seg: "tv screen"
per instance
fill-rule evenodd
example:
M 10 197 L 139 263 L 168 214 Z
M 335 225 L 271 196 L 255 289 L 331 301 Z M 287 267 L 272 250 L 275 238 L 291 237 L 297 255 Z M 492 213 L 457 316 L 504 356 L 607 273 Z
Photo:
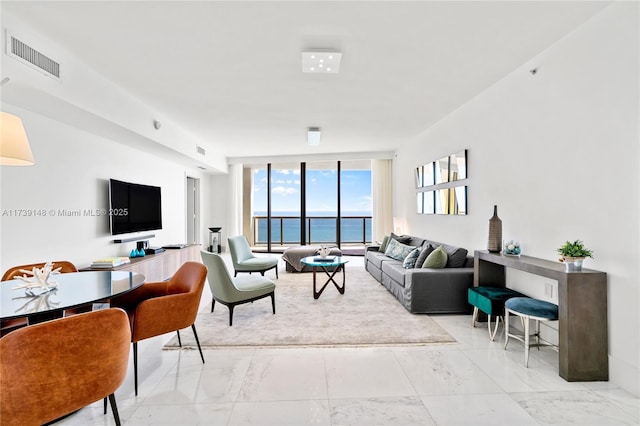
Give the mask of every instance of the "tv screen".
M 113 179 L 110 179 L 109 191 L 110 205 L 110 224 L 111 234 L 114 235 L 144 231 L 162 229 L 161 198 L 161 188 L 158 187 L 125 182 Z

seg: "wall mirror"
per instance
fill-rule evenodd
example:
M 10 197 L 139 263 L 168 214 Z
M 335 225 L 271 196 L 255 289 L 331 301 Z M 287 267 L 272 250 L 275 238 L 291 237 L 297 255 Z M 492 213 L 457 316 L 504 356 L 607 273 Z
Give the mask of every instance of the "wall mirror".
M 421 214 L 434 214 L 467 215 L 467 186 L 462 186 L 457 182 L 468 178 L 467 161 L 467 150 L 464 149 L 435 161 L 420 166 L 415 169 L 416 199 L 416 213 Z

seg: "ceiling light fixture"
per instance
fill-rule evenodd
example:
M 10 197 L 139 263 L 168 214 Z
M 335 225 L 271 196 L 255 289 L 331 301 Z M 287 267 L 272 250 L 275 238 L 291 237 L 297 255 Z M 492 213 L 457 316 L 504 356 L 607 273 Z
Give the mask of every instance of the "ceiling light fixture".
M 307 131 L 307 139 L 308 145 L 313 146 L 318 146 L 320 143 L 321 136 L 321 132 L 319 127 L 309 127 Z
M 341 56 L 340 52 L 319 49 L 319 50 L 306 51 L 301 53 L 302 63 L 302 71 L 305 73 L 339 73 L 340 68 Z

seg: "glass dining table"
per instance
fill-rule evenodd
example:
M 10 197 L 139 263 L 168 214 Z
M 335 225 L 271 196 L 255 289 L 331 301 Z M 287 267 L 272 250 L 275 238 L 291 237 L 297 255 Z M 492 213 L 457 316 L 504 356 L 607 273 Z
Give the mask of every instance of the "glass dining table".
M 57 284 L 57 288 L 44 292 L 35 289 L 32 295 L 23 288 L 13 289 L 24 282 L 18 279 L 0 282 L 0 319 L 5 320 L 20 318 L 25 318 L 31 323 L 39 322 L 63 316 L 64 310 L 83 307 L 97 303 L 107 303 L 111 298 L 131 291 L 144 283 L 145 278 L 142 274 L 124 271 L 88 271 L 81 272 L 58 274 L 51 277 Z

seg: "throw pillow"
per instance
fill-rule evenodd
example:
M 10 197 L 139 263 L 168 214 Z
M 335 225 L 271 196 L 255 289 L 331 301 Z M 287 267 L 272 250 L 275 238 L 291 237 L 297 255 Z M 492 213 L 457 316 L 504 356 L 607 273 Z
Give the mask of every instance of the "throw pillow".
M 440 246 L 432 252 L 426 259 L 422 267 L 427 268 L 439 269 L 445 267 L 447 263 L 447 254 L 442 246 Z
M 468 252 L 466 249 L 462 248 L 455 247 L 453 246 L 443 245 L 443 250 L 447 253 L 448 257 L 446 268 L 452 268 L 463 267 L 465 263 Z
M 390 238 L 387 247 L 385 251 L 385 255 L 394 259 L 402 262 L 406 257 L 415 247 L 406 245 L 401 243 L 394 239 Z
M 406 256 L 403 262 L 403 267 L 407 269 L 412 268 L 414 268 L 418 258 L 420 256 L 421 252 L 421 247 L 416 247 Z
M 421 268 L 424 263 L 426 259 L 435 249 L 431 244 L 425 243 L 427 244 L 424 244 L 423 248 L 420 254 L 415 263 L 415 267 L 420 268 Z
M 379 248 L 379 252 L 383 252 L 384 253 L 388 244 L 389 238 L 389 236 L 385 236 Z
M 394 239 L 400 243 L 408 245 L 410 242 L 412 237 L 410 236 L 403 236 L 405 235 L 400 236 L 393 233 L 390 234 L 390 239 Z

